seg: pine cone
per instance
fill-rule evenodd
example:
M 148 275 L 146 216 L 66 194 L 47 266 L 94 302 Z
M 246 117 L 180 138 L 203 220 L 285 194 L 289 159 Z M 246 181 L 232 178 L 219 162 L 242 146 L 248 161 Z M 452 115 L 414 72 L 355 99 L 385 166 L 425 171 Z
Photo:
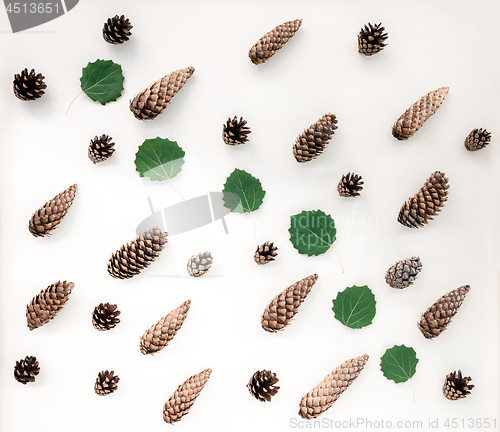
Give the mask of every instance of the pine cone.
M 77 184 L 74 184 L 47 202 L 33 214 L 29 222 L 29 230 L 33 236 L 38 237 L 50 236 L 51 234 L 57 227 L 67 213 L 73 202 L 77 188 Z
M 472 130 L 465 140 L 464 144 L 467 150 L 471 151 L 475 151 L 480 150 L 487 146 L 491 140 L 491 134 L 485 129 L 476 129 L 478 128 Z
M 131 242 L 124 245 L 114 253 L 112 255 L 108 263 L 108 273 L 113 277 L 119 279 L 129 279 L 138 274 L 145 268 L 147 268 L 157 258 L 167 242 L 167 233 L 156 227 L 142 233 Z
M 211 369 L 207 369 L 197 374 L 192 376 L 181 384 L 170 398 L 165 404 L 163 410 L 163 417 L 165 422 L 172 424 L 181 420 L 184 415 L 188 414 L 190 409 L 208 381 L 211 373 Z
M 112 156 L 115 150 L 113 147 L 116 145 L 112 142 L 112 138 L 104 134 L 98 138 L 97 136 L 91 141 L 88 150 L 88 156 L 91 161 L 95 164 L 106 160 Z
M 251 378 L 247 385 L 247 387 L 251 395 L 259 401 L 263 402 L 267 401 L 271 401 L 271 397 L 275 395 L 278 391 L 280 387 L 275 385 L 279 380 L 276 376 L 276 374 L 270 371 L 266 370 L 256 371 Z
M 466 295 L 470 289 L 470 285 L 465 285 L 454 290 L 446 294 L 436 301 L 432 306 L 428 308 L 426 312 L 422 314 L 420 322 L 416 324 L 424 336 L 428 339 L 436 338 L 443 332 L 444 332 L 462 304 Z
M 74 287 L 74 283 L 65 281 L 61 282 L 60 281 L 49 286 L 32 299 L 26 310 L 27 325 L 30 330 L 40 327 L 52 320 L 62 309 L 68 300 L 71 292 Z
M 116 391 L 118 387 L 117 385 L 120 379 L 117 375 L 114 375 L 114 371 L 110 371 L 106 370 L 106 371 L 99 372 L 94 386 L 94 390 L 97 395 L 101 396 L 105 396 L 110 394 Z
M 47 87 L 44 81 L 45 77 L 40 73 L 36 74 L 33 68 L 30 73 L 26 68 L 19 74 L 15 74 L 13 84 L 13 90 L 16 97 L 21 100 L 28 101 L 39 99 L 45 92 L 44 91 Z
M 190 307 L 191 301 L 189 299 L 150 327 L 143 335 L 139 345 L 141 353 L 145 355 L 150 354 L 154 354 L 162 350 L 174 337 L 182 325 L 187 316 Z
M 16 364 L 14 368 L 14 378 L 19 382 L 25 385 L 29 382 L 34 382 L 36 377 L 39 373 L 40 369 L 39 367 L 39 363 L 35 357 L 31 356 L 26 356 L 25 358 L 20 360 L 21 361 L 16 361 Z
M 223 126 L 223 130 L 222 137 L 225 144 L 232 146 L 243 144 L 248 141 L 247 135 L 251 133 L 250 128 L 246 127 L 247 121 L 240 117 L 239 122 L 236 115 L 232 120 L 229 117 L 227 121 Z
M 435 113 L 442 103 L 449 91 L 449 87 L 443 87 L 429 93 L 421 98 L 410 107 L 405 112 L 394 124 L 392 130 L 393 136 L 399 140 L 407 140 L 416 133 L 431 116 Z
M 208 272 L 211 267 L 213 262 L 213 258 L 210 252 L 201 252 L 197 255 L 191 257 L 187 264 L 187 270 L 189 274 L 194 277 L 199 277 L 203 275 Z
M 311 125 L 298 136 L 294 144 L 293 153 L 298 163 L 304 163 L 310 161 L 320 155 L 323 151 L 326 145 L 333 135 L 335 130 L 337 129 L 337 117 L 333 114 L 329 113 L 324 115 L 315 123 Z
M 263 245 L 257 247 L 254 257 L 255 262 L 259 265 L 263 265 L 275 260 L 275 258 L 278 254 L 276 252 L 278 248 L 271 242 L 266 241 Z
M 381 23 L 373 25 L 369 22 L 367 26 L 366 24 L 360 31 L 358 35 L 358 52 L 367 56 L 373 55 L 383 50 L 383 49 L 387 44 L 384 43 L 388 37 L 387 33 L 384 33 L 385 29 Z
M 249 51 L 249 56 L 252 62 L 257 65 L 264 63 L 286 44 L 295 34 L 302 24 L 301 18 L 296 20 L 286 22 L 274 28 L 274 29 L 267 33 L 255 43 Z
M 398 222 L 410 228 L 418 228 L 423 226 L 428 223 L 428 220 L 433 220 L 432 216 L 437 215 L 447 200 L 449 186 L 448 179 L 444 174 L 436 170 L 426 181 L 423 187 L 412 197 L 405 202 L 401 208 L 398 217 Z
M 303 279 L 295 283 L 276 296 L 265 309 L 261 318 L 261 324 L 263 329 L 269 332 L 275 332 L 283 330 L 291 321 L 298 312 L 300 306 L 304 301 L 312 288 L 318 279 L 318 275 L 314 274 Z
M 343 175 L 338 185 L 337 190 L 341 197 L 355 197 L 360 195 L 359 192 L 363 189 L 363 185 L 362 176 L 355 174 L 348 173 L 347 175 Z
M 392 288 L 403 289 L 413 284 L 419 272 L 421 271 L 422 265 L 419 257 L 412 257 L 397 262 L 387 270 L 385 278 L 387 284 L 389 284 Z
M 150 120 L 155 118 L 165 110 L 173 98 L 195 71 L 194 67 L 188 67 L 173 72 L 165 76 L 154 83 L 138 94 L 134 98 L 130 103 L 130 109 L 138 120 Z
M 122 313 L 117 310 L 117 305 L 112 305 L 108 303 L 100 303 L 94 310 L 92 316 L 92 323 L 95 329 L 99 331 L 106 331 L 115 328 L 120 321 L 117 317 Z
M 318 417 L 331 407 L 340 396 L 352 383 L 359 375 L 370 357 L 366 354 L 358 357 L 348 360 L 339 366 L 330 374 L 325 377 L 321 383 L 303 397 L 299 404 L 299 415 L 305 419 L 312 419 Z
M 455 371 L 447 375 L 442 390 L 445 397 L 450 400 L 456 400 L 465 398 L 475 386 L 469 384 L 471 377 L 463 377 L 461 372 L 459 369 L 458 373 Z
M 116 15 L 112 18 L 108 18 L 107 22 L 103 26 L 102 34 L 105 41 L 111 44 L 122 44 L 127 41 L 132 34 L 130 31 L 133 27 L 130 23 L 128 17 L 126 19 L 124 15 L 120 16 Z

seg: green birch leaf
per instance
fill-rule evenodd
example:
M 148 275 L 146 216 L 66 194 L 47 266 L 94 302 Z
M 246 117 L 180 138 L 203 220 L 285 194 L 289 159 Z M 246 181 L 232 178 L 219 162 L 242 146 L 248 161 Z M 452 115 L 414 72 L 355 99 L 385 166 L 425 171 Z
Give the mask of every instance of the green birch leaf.
M 335 223 L 332 217 L 320 210 L 301 211 L 303 212 L 291 216 L 291 225 L 289 229 L 290 236 L 290 240 L 299 253 L 310 256 L 323 254 L 328 251 L 336 239 L 336 232 Z
M 135 161 L 136 169 L 139 173 L 140 177 L 147 177 L 154 181 L 170 180 L 174 177 L 181 171 L 184 160 L 185 151 L 174 141 L 158 137 L 154 139 L 146 139 L 143 144 L 139 147 Z
M 109 102 L 117 100 L 121 95 L 124 89 L 123 85 L 124 79 L 121 66 L 110 60 L 98 60 L 93 63 L 89 63 L 82 71 L 82 76 L 80 79 L 82 91 L 94 101 L 100 102 L 103 105 Z
M 405 382 L 412 378 L 416 371 L 416 366 L 419 360 L 417 359 L 416 354 L 413 348 L 403 345 L 399 346 L 395 345 L 394 347 L 387 349 L 385 353 L 381 358 L 381 369 L 383 374 L 386 378 L 394 381 L 397 383 Z
M 225 184 L 224 184 L 223 195 L 224 206 L 233 212 L 240 213 L 249 213 L 255 211 L 262 205 L 264 197 L 266 193 L 263 189 L 260 181 L 244 170 L 235 169 L 227 179 Z
M 370 325 L 376 313 L 376 305 L 375 296 L 368 286 L 357 286 L 353 285 L 338 293 L 336 299 L 333 300 L 333 309 L 336 319 L 346 326 L 353 329 L 358 329 Z

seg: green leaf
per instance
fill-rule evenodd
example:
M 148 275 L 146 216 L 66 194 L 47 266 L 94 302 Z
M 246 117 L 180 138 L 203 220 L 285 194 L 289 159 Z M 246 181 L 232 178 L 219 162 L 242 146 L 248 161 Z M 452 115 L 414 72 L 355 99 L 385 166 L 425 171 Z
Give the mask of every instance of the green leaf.
M 417 359 L 416 354 L 413 348 L 403 345 L 399 346 L 395 345 L 393 348 L 387 349 L 385 353 L 381 358 L 381 368 L 382 372 L 386 378 L 394 381 L 397 383 L 405 382 L 412 378 L 416 371 L 416 366 L 419 360 Z
M 104 105 L 109 102 L 114 101 L 120 97 L 124 89 L 123 85 L 124 79 L 121 66 L 110 60 L 97 60 L 93 63 L 88 63 L 87 67 L 83 68 L 82 75 L 80 79 L 82 91 L 94 101 L 97 101 Z
M 358 329 L 370 325 L 376 313 L 376 306 L 375 296 L 368 286 L 357 286 L 353 285 L 338 293 L 336 298 L 333 302 L 333 309 L 336 319 L 346 326 L 353 329 Z
M 326 214 L 320 210 L 313 210 L 309 211 L 302 211 L 301 213 L 291 216 L 291 225 L 289 229 L 290 236 L 290 240 L 299 253 L 310 256 L 314 255 L 316 256 L 325 253 L 332 245 L 336 239 L 336 230 L 334 221 L 331 216 Z
M 147 177 L 153 180 L 159 181 L 172 179 L 179 173 L 184 162 L 183 158 L 185 153 L 176 141 L 172 141 L 158 137 L 154 139 L 146 139 L 143 144 L 139 147 L 135 161 L 136 169 L 139 173 L 141 177 Z
M 224 206 L 233 212 L 240 213 L 249 213 L 255 211 L 262 205 L 264 197 L 266 193 L 263 189 L 260 181 L 244 170 L 235 169 L 227 179 L 224 185 L 223 194 Z

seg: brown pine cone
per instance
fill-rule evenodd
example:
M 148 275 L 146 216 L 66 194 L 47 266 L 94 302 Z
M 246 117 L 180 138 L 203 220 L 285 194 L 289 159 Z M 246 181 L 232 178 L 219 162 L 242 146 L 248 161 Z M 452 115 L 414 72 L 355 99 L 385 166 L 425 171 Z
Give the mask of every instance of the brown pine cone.
M 343 175 L 338 185 L 337 190 L 341 197 L 355 197 L 360 195 L 359 192 L 363 189 L 363 185 L 362 176 L 355 174 L 348 173 L 347 175 Z
M 33 68 L 30 73 L 26 68 L 19 74 L 15 74 L 13 84 L 13 90 L 16 97 L 21 100 L 26 101 L 30 101 L 38 99 L 44 94 L 47 87 L 44 81 L 45 77 L 40 73 L 36 74 Z
M 251 395 L 259 401 L 263 402 L 267 401 L 271 401 L 271 397 L 275 395 L 278 391 L 280 387 L 275 385 L 279 380 L 276 376 L 276 374 L 270 371 L 266 370 L 257 371 L 253 374 L 248 383 L 247 387 Z
M 94 390 L 97 395 L 101 396 L 105 396 L 110 394 L 116 391 L 118 387 L 117 385 L 120 379 L 117 375 L 114 375 L 114 371 L 110 371 L 106 370 L 106 371 L 99 372 L 94 386 Z
M 122 313 L 117 310 L 117 305 L 112 305 L 108 303 L 100 303 L 94 310 L 92 316 L 92 323 L 95 329 L 99 331 L 105 331 L 113 329 L 121 321 L 117 317 Z
M 88 150 L 88 156 L 91 161 L 95 164 L 106 160 L 112 156 L 115 150 L 113 147 L 116 145 L 112 142 L 112 138 L 104 134 L 100 137 L 96 136 L 90 143 Z
M 40 369 L 39 367 L 39 363 L 35 357 L 31 356 L 26 356 L 25 358 L 20 360 L 21 361 L 16 361 L 16 364 L 14 368 L 14 378 L 19 382 L 25 385 L 29 382 L 34 382 L 36 377 L 39 373 Z
M 65 281 L 61 282 L 60 281 L 49 286 L 32 299 L 26 310 L 27 325 L 30 330 L 40 327 L 52 320 L 62 309 L 68 300 L 71 292 L 74 287 L 74 283 Z
M 211 267 L 213 262 L 213 258 L 210 252 L 206 251 L 207 252 L 201 252 L 195 256 L 193 255 L 190 259 L 187 264 L 187 270 L 189 274 L 194 277 L 199 277 L 203 275 L 208 272 Z
M 294 156 L 299 163 L 304 163 L 310 161 L 318 156 L 323 152 L 326 145 L 333 135 L 335 130 L 337 129 L 337 117 L 333 114 L 329 113 L 324 115 L 315 123 L 311 125 L 298 136 L 294 144 L 293 151 Z
M 289 325 L 291 321 L 298 312 L 300 306 L 304 301 L 312 288 L 318 279 L 318 275 L 314 274 L 303 279 L 295 283 L 276 296 L 265 309 L 262 315 L 261 320 L 262 328 L 266 331 L 275 333 L 282 330 Z
M 129 31 L 134 27 L 130 23 L 129 19 L 123 15 L 121 16 L 116 15 L 113 17 L 108 19 L 104 24 L 102 32 L 103 37 L 105 41 L 111 44 L 121 44 L 129 40 L 129 37 L 133 34 Z
M 491 134 L 485 129 L 476 129 L 478 128 L 472 130 L 465 140 L 464 144 L 467 150 L 472 151 L 477 151 L 482 149 L 488 145 L 491 141 Z
M 459 369 L 458 373 L 455 371 L 447 375 L 442 390 L 445 397 L 450 400 L 456 400 L 465 398 L 475 386 L 468 383 L 471 381 L 471 377 L 463 377 L 461 372 Z
M 243 144 L 248 141 L 247 135 L 251 133 L 250 128 L 246 127 L 247 121 L 240 117 L 239 122 L 236 115 L 232 120 L 229 117 L 227 121 L 223 126 L 223 130 L 222 137 L 225 144 L 232 146 Z
M 278 254 L 276 252 L 278 248 L 271 242 L 267 242 L 257 247 L 254 257 L 255 262 L 259 265 L 264 265 L 270 262 L 275 260 L 275 258 Z
M 414 283 L 419 272 L 421 271 L 422 265 L 419 257 L 412 257 L 397 262 L 387 270 L 385 278 L 386 283 L 392 287 L 398 289 L 403 289 Z
M 362 27 L 358 35 L 358 52 L 367 56 L 373 55 L 383 50 L 383 49 L 387 44 L 384 43 L 388 37 L 387 33 L 384 33 L 385 29 L 381 23 L 373 25 L 369 23 L 363 27 Z

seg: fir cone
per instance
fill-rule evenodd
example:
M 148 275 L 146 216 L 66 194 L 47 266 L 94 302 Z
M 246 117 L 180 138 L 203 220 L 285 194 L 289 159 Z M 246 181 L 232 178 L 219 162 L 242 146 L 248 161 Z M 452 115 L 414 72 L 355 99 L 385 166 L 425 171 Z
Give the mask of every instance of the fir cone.
M 259 265 L 264 265 L 270 262 L 275 260 L 275 258 L 278 254 L 276 252 L 278 248 L 271 242 L 267 242 L 257 247 L 254 257 L 255 262 Z
M 29 222 L 29 230 L 33 236 L 38 237 L 50 236 L 51 234 L 57 227 L 67 213 L 73 202 L 77 188 L 77 184 L 74 184 L 47 202 L 33 214 Z
M 94 386 L 94 390 L 97 395 L 101 396 L 105 396 L 110 394 L 116 391 L 118 387 L 117 385 L 120 379 L 117 375 L 114 375 L 114 371 L 110 371 L 106 370 L 106 371 L 99 372 Z
M 29 382 L 34 382 L 36 377 L 39 373 L 40 369 L 39 367 L 39 363 L 35 357 L 31 356 L 26 356 L 25 358 L 20 360 L 21 361 L 16 361 L 16 364 L 14 368 L 14 378 L 19 382 L 25 385 Z
M 249 51 L 249 56 L 252 62 L 257 65 L 264 63 L 286 44 L 295 34 L 302 24 L 302 19 L 297 19 L 297 20 L 285 22 L 264 35 L 261 39 L 255 43 Z
M 190 307 L 191 301 L 187 300 L 179 306 L 150 327 L 143 335 L 139 345 L 141 353 L 145 355 L 150 354 L 154 354 L 162 350 L 175 336 L 185 320 L 187 316 Z
M 94 310 L 92 316 L 92 323 L 95 329 L 99 331 L 105 331 L 113 329 L 121 320 L 117 317 L 122 313 L 117 310 L 117 305 L 112 305 L 108 303 L 100 303 Z
M 261 325 L 264 330 L 274 333 L 282 330 L 289 325 L 291 321 L 298 312 L 300 306 L 304 301 L 312 288 L 318 279 L 318 275 L 314 274 L 303 279 L 295 283 L 276 296 L 265 309 L 261 318 Z
M 478 128 L 472 130 L 465 140 L 464 144 L 467 150 L 472 151 L 477 151 L 482 149 L 490 143 L 491 139 L 491 134 L 485 129 L 476 129 Z
M 208 272 L 211 267 L 213 262 L 213 258 L 210 252 L 201 252 L 197 255 L 191 257 L 187 264 L 187 270 L 189 274 L 194 277 L 199 277 L 203 275 Z
M 397 262 L 387 270 L 385 278 L 387 284 L 389 284 L 392 288 L 403 289 L 413 284 L 419 272 L 421 271 L 422 265 L 419 257 L 412 257 Z
M 384 33 L 385 29 L 381 23 L 373 25 L 369 22 L 367 26 L 366 24 L 360 31 L 358 35 L 358 52 L 367 56 L 373 55 L 383 50 L 383 49 L 387 44 L 384 43 L 388 37 L 387 33 Z
M 181 420 L 184 415 L 188 414 L 190 409 L 208 381 L 211 373 L 211 369 L 207 369 L 197 374 L 192 376 L 180 385 L 164 406 L 163 411 L 163 417 L 165 422 L 172 424 Z
M 445 397 L 450 400 L 456 400 L 465 398 L 475 386 L 468 383 L 471 381 L 471 377 L 463 377 L 461 372 L 459 369 L 458 373 L 455 371 L 447 375 L 442 390 Z
M 420 322 L 416 324 L 426 339 L 432 339 L 438 337 L 441 333 L 445 331 L 452 319 L 458 311 L 470 289 L 470 285 L 465 285 L 454 290 L 446 294 L 436 301 L 432 306 L 428 308 L 426 312 L 422 314 Z
M 298 163 L 304 163 L 310 161 L 320 155 L 323 151 L 326 145 L 333 135 L 335 130 L 337 129 L 337 117 L 333 114 L 329 113 L 324 115 L 315 123 L 311 125 L 298 136 L 294 144 L 293 153 Z
M 447 200 L 449 186 L 448 179 L 445 175 L 439 171 L 435 171 L 426 181 L 422 188 L 412 197 L 405 202 L 401 208 L 398 217 L 398 222 L 410 228 L 418 228 L 423 226 L 428 223 L 428 220 L 433 220 L 433 216 L 437 215 Z
M 104 134 L 100 137 L 96 136 L 90 143 L 88 150 L 88 156 L 91 161 L 95 164 L 106 160 L 112 156 L 115 150 L 113 147 L 116 145 L 112 142 L 112 138 Z
M 416 133 L 431 116 L 435 113 L 442 103 L 449 91 L 449 87 L 443 87 L 429 93 L 421 98 L 405 111 L 401 116 L 394 124 L 392 130 L 393 136 L 399 140 L 407 140 Z
M 131 242 L 124 245 L 114 253 L 112 255 L 108 263 L 108 273 L 113 277 L 119 279 L 129 279 L 138 274 L 156 260 L 162 250 L 167 242 L 167 233 L 156 227 L 142 233 Z
M 123 15 L 121 16 L 115 15 L 114 17 L 110 18 L 105 22 L 102 30 L 102 34 L 105 41 L 111 44 L 122 44 L 127 41 L 132 34 L 130 31 L 133 27 L 130 23 L 129 19 Z
M 74 287 L 74 283 L 65 281 L 61 282 L 60 281 L 49 286 L 32 299 L 26 310 L 27 325 L 30 330 L 40 327 L 52 320 L 62 309 L 68 300 L 71 292 Z
M 305 419 L 312 419 L 318 417 L 331 407 L 340 396 L 352 383 L 359 375 L 370 357 L 366 354 L 358 357 L 348 360 L 339 366 L 330 374 L 325 377 L 321 383 L 303 397 L 299 404 L 299 415 Z
M 363 185 L 362 176 L 355 174 L 348 173 L 347 175 L 343 175 L 338 185 L 337 190 L 341 197 L 355 197 L 360 195 L 360 191 L 363 189 Z
M 15 74 L 13 84 L 13 90 L 16 97 L 21 100 L 26 101 L 30 101 L 38 99 L 44 94 L 47 87 L 44 81 L 45 77 L 40 73 L 36 74 L 33 68 L 30 73 L 26 68 L 19 74 Z
M 130 109 L 136 118 L 140 120 L 150 120 L 155 118 L 165 110 L 173 98 L 195 71 L 194 67 L 188 67 L 170 73 L 149 86 L 137 95 L 130 102 Z
M 236 115 L 232 120 L 229 117 L 227 121 L 223 126 L 223 130 L 222 137 L 225 144 L 232 146 L 243 144 L 248 141 L 248 136 L 251 132 L 249 127 L 246 126 L 247 122 L 241 116 L 239 122 Z
M 271 401 L 271 397 L 275 395 L 278 391 L 280 387 L 275 385 L 279 380 L 276 376 L 276 374 L 270 371 L 266 370 L 257 371 L 253 374 L 248 383 L 247 387 L 251 395 L 259 401 L 263 402 L 267 401 Z

